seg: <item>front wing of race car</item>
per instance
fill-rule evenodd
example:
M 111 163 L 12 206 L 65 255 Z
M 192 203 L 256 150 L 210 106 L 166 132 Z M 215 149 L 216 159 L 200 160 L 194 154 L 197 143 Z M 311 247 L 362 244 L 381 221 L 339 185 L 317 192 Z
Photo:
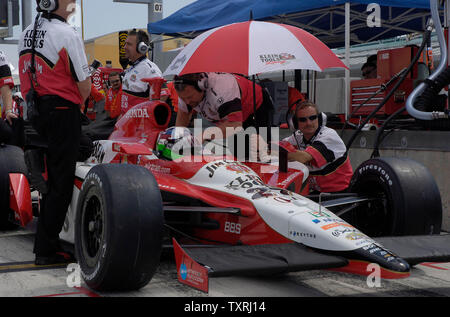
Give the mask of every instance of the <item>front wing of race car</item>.
M 179 282 L 208 293 L 209 277 L 238 276 L 261 276 L 311 270 L 330 269 L 336 271 L 361 275 L 370 275 L 373 271 L 373 262 L 359 259 L 343 254 L 339 255 L 327 253 L 322 250 L 312 249 L 297 243 L 276 244 L 205 247 L 180 246 L 179 242 L 173 241 L 178 277 Z M 417 236 L 387 237 L 377 238 L 376 241 L 386 247 L 411 265 L 415 265 L 424 262 L 445 262 L 450 261 L 450 235 L 435 235 L 431 236 Z M 398 279 L 410 276 L 410 272 L 397 272 L 378 266 L 381 278 L 388 279 Z

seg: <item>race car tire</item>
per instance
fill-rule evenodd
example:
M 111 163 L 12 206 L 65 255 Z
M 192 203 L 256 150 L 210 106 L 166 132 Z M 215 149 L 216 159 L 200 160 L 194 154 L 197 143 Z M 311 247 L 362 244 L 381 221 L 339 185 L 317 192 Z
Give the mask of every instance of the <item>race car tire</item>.
M 360 207 L 343 218 L 368 235 L 373 237 L 380 236 L 390 236 L 436 234 L 440 233 L 442 222 L 442 204 L 439 189 L 433 177 L 426 167 L 419 163 L 410 159 L 404 158 L 385 157 L 370 159 L 362 163 L 355 171 L 350 184 L 350 191 L 376 198 L 367 204 Z
M 78 200 L 75 223 L 75 251 L 84 281 L 91 289 L 106 291 L 115 291 L 136 290 L 149 283 L 158 266 L 162 249 L 163 229 L 163 209 L 160 191 L 154 177 L 147 169 L 133 165 L 111 164 L 101 164 L 93 167 L 88 173 L 82 185 Z
M 21 173 L 27 176 L 27 169 L 24 158 L 24 154 L 21 148 L 9 145 L 0 145 L 0 229 L 6 230 L 7 229 L 12 229 L 18 226 L 9 220 L 14 218 L 14 212 L 10 209 L 9 204 L 10 201 L 9 196 L 10 192 L 9 173 Z

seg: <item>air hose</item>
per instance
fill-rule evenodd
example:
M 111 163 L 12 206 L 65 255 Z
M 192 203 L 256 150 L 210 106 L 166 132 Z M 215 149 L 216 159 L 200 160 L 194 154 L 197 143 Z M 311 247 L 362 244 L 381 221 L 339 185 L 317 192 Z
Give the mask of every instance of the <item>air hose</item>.
M 448 67 L 434 80 L 426 80 L 424 83 L 425 87 L 421 95 L 417 97 L 416 101 L 414 103 L 414 108 L 420 112 L 431 113 L 432 119 L 425 120 L 416 118 L 417 122 L 424 128 L 428 130 L 450 130 L 450 120 L 448 120 L 449 110 L 445 108 L 445 104 L 437 102 L 439 101 L 438 96 L 442 89 L 450 84 L 450 67 Z
M 418 110 L 426 112 L 431 112 L 433 107 L 432 103 L 441 90 L 446 86 L 450 85 L 450 67 L 448 67 L 434 80 L 430 80 L 428 79 L 424 81 L 425 87 L 422 94 L 419 96 L 413 106 Z
M 442 88 L 450 83 L 450 72 L 447 67 L 447 59 L 448 57 L 444 34 L 440 21 L 437 0 L 430 0 L 430 4 L 431 14 L 438 38 L 441 54 L 440 62 L 435 72 L 427 79 L 423 83 L 419 84 L 409 96 L 406 102 L 406 108 L 409 114 L 415 118 L 421 120 L 433 120 L 443 118 L 448 118 L 448 111 L 435 111 L 427 112 L 428 109 L 431 108 L 431 104 Z

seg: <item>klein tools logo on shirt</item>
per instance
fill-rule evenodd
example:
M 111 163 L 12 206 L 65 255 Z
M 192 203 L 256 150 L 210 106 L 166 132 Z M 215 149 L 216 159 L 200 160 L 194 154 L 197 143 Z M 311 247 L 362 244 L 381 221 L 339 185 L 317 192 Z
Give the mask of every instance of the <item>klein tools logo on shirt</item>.
M 295 55 L 287 53 L 280 53 L 278 54 L 269 54 L 259 55 L 261 62 L 267 65 L 272 64 L 283 64 L 289 61 L 289 60 L 293 60 L 296 59 Z

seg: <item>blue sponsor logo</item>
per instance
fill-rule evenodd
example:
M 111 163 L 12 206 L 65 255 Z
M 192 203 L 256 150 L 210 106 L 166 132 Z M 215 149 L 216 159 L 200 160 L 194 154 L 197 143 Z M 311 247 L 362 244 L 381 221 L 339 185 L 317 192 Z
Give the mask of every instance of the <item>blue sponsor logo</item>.
M 187 276 L 187 271 L 188 273 L 186 265 L 183 263 L 182 263 L 179 270 L 181 278 L 184 280 L 186 280 Z

